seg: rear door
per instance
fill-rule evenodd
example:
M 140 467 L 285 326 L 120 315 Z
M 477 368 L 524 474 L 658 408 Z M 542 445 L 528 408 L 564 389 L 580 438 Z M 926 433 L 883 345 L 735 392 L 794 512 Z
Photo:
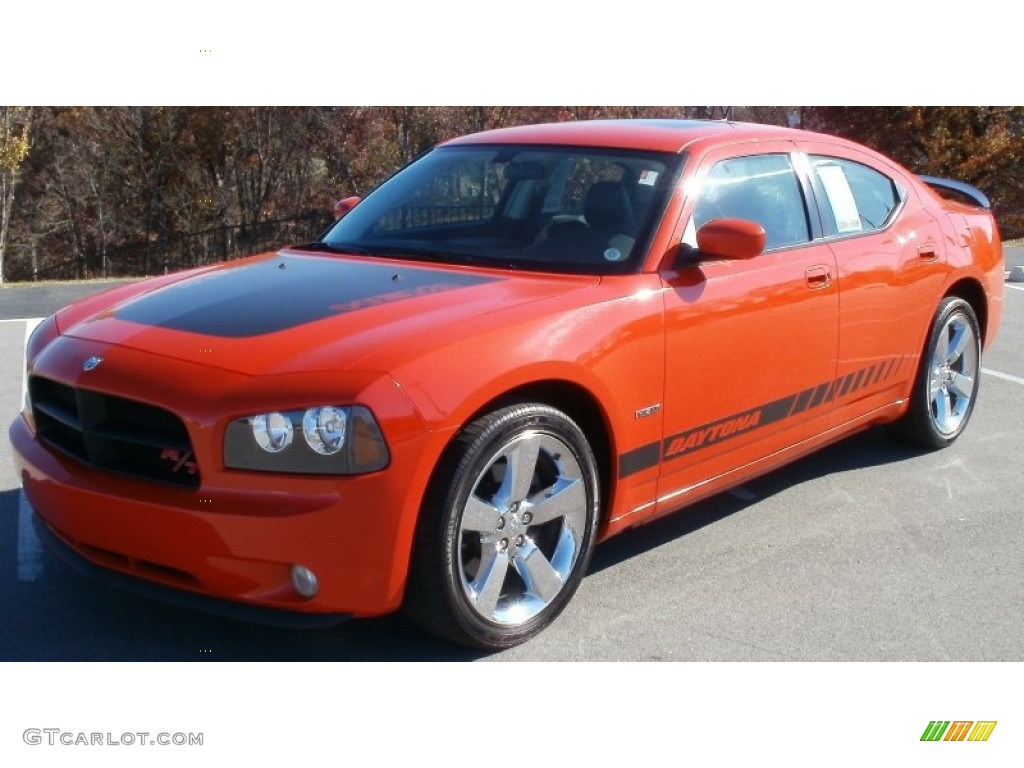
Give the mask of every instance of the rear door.
M 835 257 L 840 298 L 839 331 L 835 400 L 835 422 L 841 423 L 870 414 L 874 410 L 905 396 L 907 387 L 916 370 L 923 334 L 934 312 L 945 269 L 942 234 L 936 221 L 916 199 L 895 170 L 878 163 L 867 155 L 832 145 L 807 145 L 812 182 L 821 205 L 823 235 Z

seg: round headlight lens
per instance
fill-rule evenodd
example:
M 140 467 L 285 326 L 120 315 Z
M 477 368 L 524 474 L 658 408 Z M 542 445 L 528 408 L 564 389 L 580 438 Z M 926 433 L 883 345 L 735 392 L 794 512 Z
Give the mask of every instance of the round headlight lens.
M 307 409 L 303 418 L 303 434 L 308 445 L 316 452 L 323 455 L 332 455 L 338 453 L 344 445 L 347 425 L 347 416 L 344 410 L 330 406 Z
M 257 444 L 265 451 L 269 453 L 279 453 L 291 444 L 294 434 L 294 429 L 290 419 L 281 413 L 275 412 L 268 414 L 261 414 L 252 419 L 252 431 Z

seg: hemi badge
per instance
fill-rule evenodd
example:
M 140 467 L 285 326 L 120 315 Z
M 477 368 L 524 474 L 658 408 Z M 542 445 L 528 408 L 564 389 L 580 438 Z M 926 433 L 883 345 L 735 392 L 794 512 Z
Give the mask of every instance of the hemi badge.
M 82 369 L 85 373 L 93 370 L 102 362 L 103 358 L 99 356 L 92 356 L 86 359 L 82 365 Z
M 638 420 L 655 414 L 659 412 L 662 405 L 659 403 L 640 409 L 635 412 L 635 418 Z

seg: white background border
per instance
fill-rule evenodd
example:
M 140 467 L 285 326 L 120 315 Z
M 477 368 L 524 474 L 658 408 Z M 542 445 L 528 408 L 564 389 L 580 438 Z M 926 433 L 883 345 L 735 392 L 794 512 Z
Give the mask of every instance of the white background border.
M 0 763 L 20 768 L 41 765 L 236 765 L 250 757 L 255 765 L 387 765 L 410 762 L 660 766 L 770 762 L 784 765 L 1017 766 L 1021 764 L 1021 664 L 436 664 L 6 664 L 1 666 Z M 364 4 L 309 2 L 268 5 L 185 1 L 170 5 L 101 1 L 21 3 L 4 9 L 0 69 L 0 102 L 7 104 L 656 104 L 1021 103 L 1019 29 L 998 16 L 992 3 L 799 2 L 682 4 L 666 15 L 670 4 L 641 0 L 619 5 L 521 0 L 513 4 L 462 2 Z M 203 731 L 204 747 L 30 747 L 21 740 L 24 729 L 51 727 L 84 732 Z M 987 743 L 920 743 L 920 736 L 930 719 L 992 719 L 1000 723 Z

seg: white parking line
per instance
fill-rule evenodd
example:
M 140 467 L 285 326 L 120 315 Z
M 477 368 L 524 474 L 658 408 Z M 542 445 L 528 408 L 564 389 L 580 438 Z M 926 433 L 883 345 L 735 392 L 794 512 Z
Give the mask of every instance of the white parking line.
M 18 581 L 25 582 L 33 582 L 43 574 L 42 546 L 31 523 L 32 510 L 22 490 L 19 494 L 17 562 L 18 569 Z
M 1024 291 L 1024 285 L 1019 285 L 1015 284 L 1005 283 L 1005 287 L 1011 289 L 1020 291 Z
M 1022 385 L 1024 385 L 1024 378 L 1019 377 L 986 368 L 982 368 L 982 372 L 995 377 Z

